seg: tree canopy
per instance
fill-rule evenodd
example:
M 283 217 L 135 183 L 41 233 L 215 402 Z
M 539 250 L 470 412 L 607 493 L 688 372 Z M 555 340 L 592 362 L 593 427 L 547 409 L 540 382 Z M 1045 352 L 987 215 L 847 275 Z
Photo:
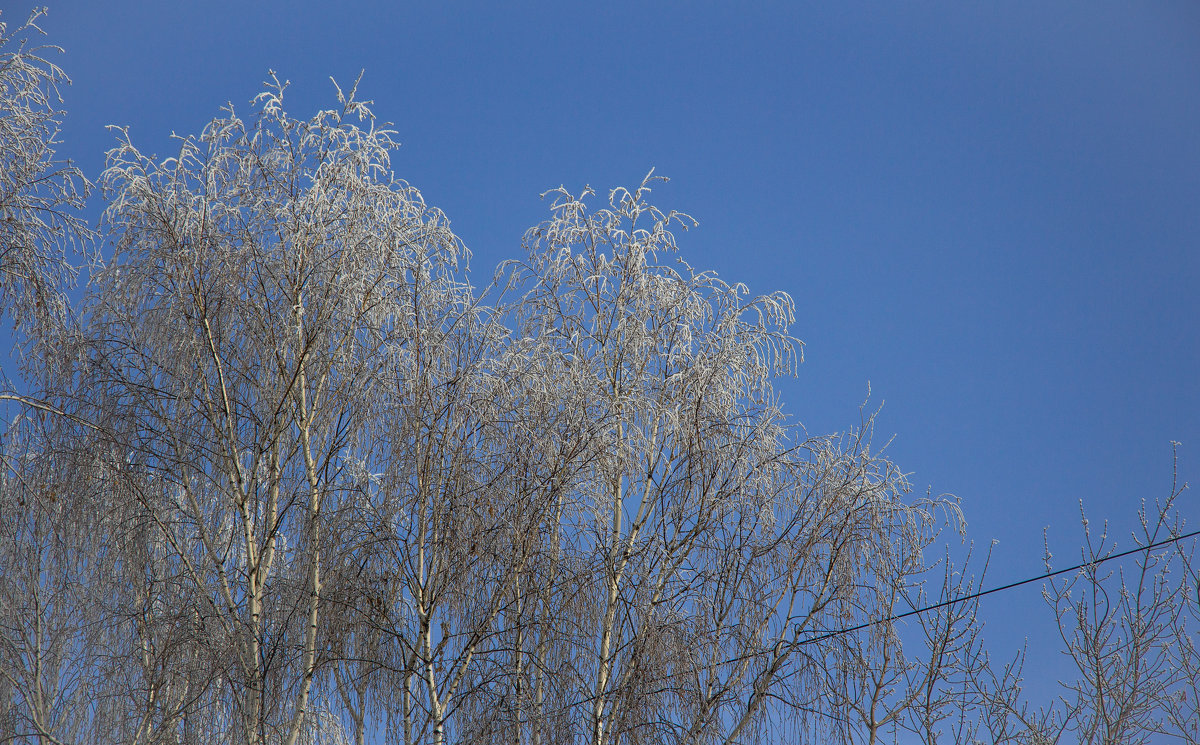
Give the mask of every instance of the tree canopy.
M 904 473 L 875 445 L 869 408 L 844 433 L 810 434 L 786 418 L 774 383 L 802 359 L 788 294 L 759 295 L 688 263 L 678 243 L 692 218 L 653 204 L 654 173 L 628 189 L 547 192 L 549 215 L 482 289 L 470 283 L 468 250 L 443 214 L 391 171 L 394 134 L 351 89 L 336 89 L 336 106 L 301 120 L 285 112 L 285 83 L 274 77 L 244 118 L 231 105 L 165 160 L 146 156 L 123 129 L 98 181 L 105 209 L 84 291 L 70 295 L 70 241 L 92 237 L 80 212 L 89 182 L 53 156 L 62 72 L 27 42 L 38 15 L 12 34 L 0 27 L 0 302 L 35 343 L 25 388 L 4 392 L 20 413 L 3 429 L 0 486 L 0 743 L 132 743 L 740 743 L 788 738 L 872 742 L 902 731 L 919 740 L 1140 742 L 1161 734 L 1196 742 L 1200 660 L 1195 645 L 1195 572 L 1184 545 L 1145 552 L 1115 586 L 1096 562 L 1115 551 L 1106 533 L 1088 533 L 1089 566 L 1045 591 L 1080 677 L 1058 702 L 1036 707 L 1021 697 L 1021 658 L 996 666 L 982 647 L 974 576 L 963 561 L 964 518 L 954 497 L 913 494 Z M 1143 512 L 1143 546 L 1181 533 L 1174 492 Z M 895 616 L 932 605 L 905 624 Z

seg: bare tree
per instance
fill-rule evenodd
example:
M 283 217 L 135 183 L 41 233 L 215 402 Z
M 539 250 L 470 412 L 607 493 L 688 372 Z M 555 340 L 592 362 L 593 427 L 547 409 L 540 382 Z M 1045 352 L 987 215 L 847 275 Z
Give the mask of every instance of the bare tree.
M 529 741 L 648 742 L 742 742 L 770 732 L 789 718 L 803 719 L 828 703 L 820 688 L 822 657 L 842 642 L 820 636 L 850 618 L 880 583 L 909 592 L 905 580 L 926 570 L 919 553 L 943 506 L 959 519 L 953 502 L 906 500 L 907 481 L 891 463 L 870 449 L 872 419 L 846 437 L 810 437 L 787 424 L 771 379 L 794 368 L 800 343 L 789 334 L 793 305 L 785 293 L 749 299 L 746 288 L 693 269 L 677 256 L 673 228 L 687 228 L 691 218 L 654 207 L 647 198 L 655 179 L 648 177 L 635 191 L 613 190 L 605 208 L 590 212 L 583 196 L 554 190 L 553 219 L 527 234 L 528 259 L 513 268 L 513 281 L 523 289 L 514 312 L 521 336 L 536 340 L 583 385 L 566 386 L 562 406 L 587 413 L 592 438 L 551 533 L 556 555 L 552 576 L 531 577 L 516 615 L 547 607 L 556 623 L 528 617 L 511 634 L 512 670 L 531 669 L 524 690 L 535 692 L 520 721 Z M 971 614 L 966 612 L 934 636 L 958 639 Z M 557 690 L 549 707 L 542 693 L 550 680 Z
M 1108 561 L 1117 557 L 1118 545 L 1105 521 L 1097 531 L 1080 505 L 1084 541 L 1079 571 L 1049 581 L 1042 593 L 1053 614 L 1065 654 L 1078 676 L 1061 682 L 1059 699 L 1039 705 L 1022 694 L 1023 653 L 997 672 L 986 659 L 973 668 L 980 721 L 997 742 L 1053 743 L 1072 740 L 1084 743 L 1148 743 L 1164 738 L 1191 743 L 1200 741 L 1200 710 L 1197 706 L 1197 573 L 1194 562 L 1194 544 L 1174 540 L 1185 534 L 1178 504 L 1187 486 L 1179 482 L 1177 471 L 1167 498 L 1139 509 L 1139 529 L 1131 536 L 1136 549 L 1132 568 Z M 1047 548 L 1046 563 L 1050 569 L 1051 556 Z
M 1195 590 L 1190 552 L 1176 545 L 1148 548 L 1171 535 L 1181 535 L 1182 520 L 1175 507 L 1183 489 L 1176 481 L 1167 499 L 1139 511 L 1140 530 L 1132 536 L 1138 546 L 1148 547 L 1136 557 L 1132 571 L 1106 568 L 1099 563 L 1117 551 L 1105 522 L 1097 533 L 1084 514 L 1082 518 L 1085 540 L 1083 556 L 1088 566 L 1064 581 L 1051 583 L 1045 590 L 1046 601 L 1054 610 L 1065 651 L 1079 673 L 1078 680 L 1065 684 L 1063 726 L 1076 734 L 1081 743 L 1148 742 L 1157 734 L 1168 734 L 1196 743 L 1196 713 L 1174 705 L 1187 700 L 1186 670 L 1194 665 L 1185 661 L 1192 636 L 1184 631 Z
M 375 413 L 382 405 L 389 345 L 404 346 L 413 323 L 410 275 L 419 274 L 431 263 L 454 262 L 461 248 L 438 211 L 427 209 L 416 190 L 392 179 L 388 166 L 392 132 L 376 126 L 365 104 L 339 91 L 339 107 L 306 120 L 291 119 L 282 108 L 284 84 L 275 79 L 256 102 L 256 119 L 245 123 L 231 108 L 196 138 L 180 138 L 178 156 L 159 162 L 142 155 L 123 132 L 103 181 L 108 198 L 107 231 L 117 245 L 116 258 L 98 274 L 89 312 L 95 341 L 90 389 L 103 392 L 105 428 L 143 475 L 135 490 L 137 499 L 187 583 L 193 613 L 204 621 L 210 643 L 231 653 L 216 678 L 227 692 L 221 721 L 237 722 L 236 741 L 296 743 L 303 736 L 322 662 L 321 629 L 338 610 L 325 601 L 325 575 L 338 541 L 327 533 L 330 520 L 356 493 L 352 476 Z

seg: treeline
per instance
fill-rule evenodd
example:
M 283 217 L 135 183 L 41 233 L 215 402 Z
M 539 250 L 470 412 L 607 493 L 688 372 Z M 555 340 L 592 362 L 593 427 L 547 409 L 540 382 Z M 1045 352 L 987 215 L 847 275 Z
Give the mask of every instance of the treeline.
M 284 85 L 273 79 L 244 119 L 230 107 L 164 161 L 146 157 L 123 131 L 98 182 L 105 215 L 94 231 L 80 216 L 91 183 L 54 156 L 61 72 L 35 43 L 37 14 L 14 32 L 0 27 L 0 302 L 20 327 L 22 383 L 8 387 L 0 482 L 0 743 L 594 743 L 739 743 L 763 741 L 1143 742 L 1159 736 L 1199 740 L 1196 576 L 1189 543 L 1144 552 L 1118 577 L 1096 563 L 1045 590 L 1079 677 L 1057 701 L 1036 707 L 1022 697 L 1022 655 L 995 664 L 983 650 L 976 600 L 948 603 L 899 623 L 892 616 L 976 592 L 979 581 L 942 544 L 960 545 L 965 524 L 955 499 L 913 496 L 902 472 L 872 447 L 870 413 L 845 433 L 814 437 L 786 421 L 773 382 L 800 362 L 789 296 L 758 296 L 684 262 L 675 241 L 692 220 L 648 201 L 655 178 L 607 196 L 551 191 L 549 220 L 526 233 L 521 257 L 501 266 L 486 289 L 468 283 L 468 253 L 444 215 L 391 173 L 392 134 L 349 89 L 332 109 L 298 120 L 284 112 Z M 1142 546 L 1182 533 L 1174 491 L 1142 515 Z M 1093 527 L 1085 555 L 1102 560 L 1115 545 Z M 78 255 L 88 262 L 86 288 L 68 294 Z

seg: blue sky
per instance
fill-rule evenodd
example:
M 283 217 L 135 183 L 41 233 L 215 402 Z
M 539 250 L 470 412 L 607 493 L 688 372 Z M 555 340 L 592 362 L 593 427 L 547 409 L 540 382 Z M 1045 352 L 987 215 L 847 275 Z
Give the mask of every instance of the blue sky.
M 537 194 L 551 187 L 634 185 L 652 166 L 673 180 L 655 192 L 660 205 L 689 212 L 701 222 L 679 242 L 689 262 L 761 292 L 783 289 L 793 295 L 807 359 L 796 379 L 779 383 L 790 412 L 816 434 L 854 425 L 869 382 L 883 440 L 895 434 L 890 453 L 918 488 L 961 495 L 976 543 L 999 539 L 988 584 L 1000 584 L 1041 571 L 1043 527 L 1061 567 L 1078 557 L 1080 498 L 1094 518 L 1109 517 L 1127 546 L 1139 499 L 1165 496 L 1171 484 L 1171 440 L 1180 440 L 1180 477 L 1200 482 L 1200 6 L 1189 2 L 637 3 L 173 2 L 53 1 L 43 25 L 71 78 L 62 152 L 95 177 L 114 138 L 103 125 L 126 124 L 144 150 L 170 155 L 169 133 L 194 133 L 228 100 L 244 110 L 271 68 L 290 81 L 288 110 L 297 117 L 334 104 L 330 75 L 347 84 L 366 69 L 360 91 L 400 133 L 394 169 L 446 212 L 474 254 L 475 283 L 484 284 L 496 262 L 519 255 L 522 232 L 548 215 Z M 999 649 L 1051 640 L 1051 616 L 1032 587 L 984 602 L 988 636 Z M 19 22 L 28 5 L 4 2 L 5 18 Z M 1200 523 L 1194 494 L 1183 511 Z

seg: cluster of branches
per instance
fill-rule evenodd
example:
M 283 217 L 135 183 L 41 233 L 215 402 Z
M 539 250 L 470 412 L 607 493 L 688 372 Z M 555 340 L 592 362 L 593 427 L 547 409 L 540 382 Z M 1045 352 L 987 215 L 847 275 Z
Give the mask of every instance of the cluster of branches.
M 75 269 L 66 258 L 67 248 L 83 248 L 92 234 L 79 214 L 91 186 L 76 166 L 54 159 L 62 113 L 59 86 L 69 82 L 62 70 L 49 59 L 59 48 L 34 43 L 42 33 L 37 23 L 46 10 L 36 9 L 22 26 L 13 29 L 0 17 L 0 305 L 35 343 L 45 341 L 37 334 L 59 328 L 68 309 L 62 290 L 74 279 Z
M 893 616 L 938 600 L 970 595 L 978 582 L 936 547 L 964 526 L 953 498 L 913 497 L 902 472 L 872 446 L 872 416 L 841 435 L 813 436 L 786 422 L 772 382 L 799 364 L 791 298 L 781 293 L 758 297 L 682 260 L 674 236 L 692 220 L 649 203 L 653 177 L 592 207 L 593 193 L 550 192 L 550 219 L 525 235 L 523 259 L 503 265 L 483 293 L 466 282 L 467 252 L 442 214 L 390 171 L 393 135 L 350 90 L 309 120 L 284 112 L 284 84 L 273 77 L 246 120 L 229 108 L 164 161 L 144 156 L 122 130 L 100 182 L 106 206 L 100 232 L 112 249 L 74 306 L 64 293 L 64 236 L 88 233 L 74 212 L 86 181 L 52 156 L 58 114 L 46 103 L 63 75 L 17 39 L 37 18 L 4 41 L 0 62 L 2 159 L 0 300 L 52 344 L 33 345 L 26 389 L 3 394 L 26 404 L 2 433 L 0 489 L 0 743 L 593 743 L 742 743 L 795 737 L 870 743 L 903 731 L 922 741 L 1130 741 L 1164 732 L 1196 742 L 1200 658 L 1194 644 L 1196 575 L 1183 548 L 1144 553 L 1134 579 L 1104 577 L 1096 566 L 1046 591 L 1081 677 L 1058 703 L 1035 709 L 1021 695 L 1021 658 L 997 668 L 981 648 L 975 600 L 941 606 L 905 628 Z M 1175 492 L 1143 518 L 1145 546 L 1176 530 Z M 1115 550 L 1105 533 L 1088 544 L 1092 561 Z

